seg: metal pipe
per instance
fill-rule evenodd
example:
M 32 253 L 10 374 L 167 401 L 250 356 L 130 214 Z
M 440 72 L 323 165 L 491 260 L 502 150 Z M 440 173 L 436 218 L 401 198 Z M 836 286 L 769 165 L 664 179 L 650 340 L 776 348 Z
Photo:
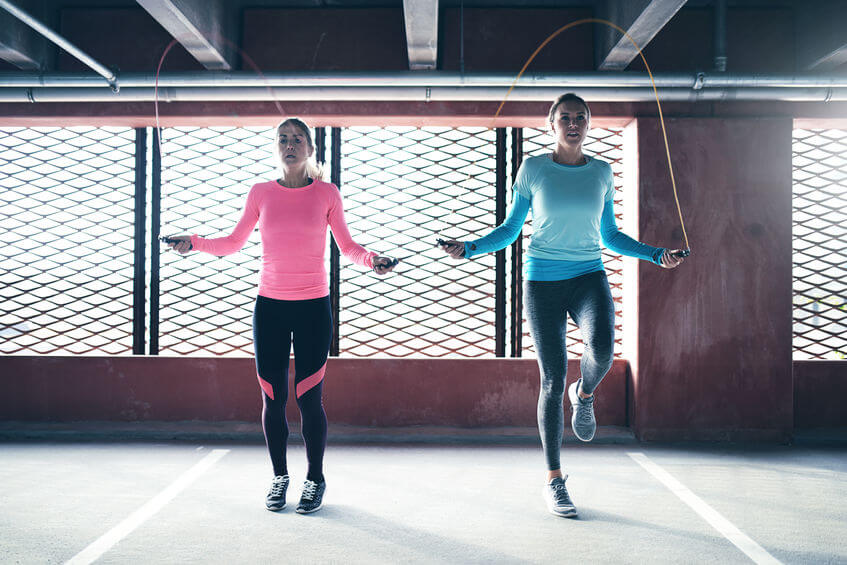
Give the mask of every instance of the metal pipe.
M 108 83 L 113 89 L 117 89 L 117 78 L 110 70 L 79 49 L 64 38 L 26 12 L 7 0 L 0 0 L 0 6 L 24 23 L 60 47 L 105 78 Z M 104 86 L 101 82 L 100 86 Z
M 340 87 L 363 86 L 381 87 L 412 86 L 432 87 L 445 86 L 482 86 L 509 87 L 516 76 L 511 73 L 496 73 L 464 75 L 456 72 L 437 72 L 423 71 L 356 73 L 265 73 L 263 77 L 253 72 L 241 71 L 232 72 L 195 71 L 159 75 L 158 87 Z M 589 74 L 524 74 L 517 84 L 521 86 L 572 86 L 576 87 L 597 86 L 650 86 L 651 82 L 647 74 L 606 72 Z M 0 72 L 0 87 L 103 87 L 102 80 L 90 75 L 69 73 Z M 154 87 L 156 82 L 154 73 L 122 73 L 119 78 L 121 87 Z M 657 86 L 691 87 L 698 78 L 695 74 L 657 75 Z
M 159 88 L 158 102 L 235 101 L 402 101 L 425 102 L 452 101 L 482 101 L 499 102 L 504 99 L 508 88 L 478 87 L 398 87 L 270 88 L 249 87 L 239 88 L 168 88 Z M 688 88 L 663 88 L 658 91 L 660 100 L 689 102 L 704 101 L 764 101 L 773 100 L 797 102 L 802 101 L 847 101 L 847 88 L 785 88 L 764 87 L 760 88 L 712 88 L 695 90 Z M 118 92 L 102 89 L 80 88 L 0 88 L 0 102 L 153 102 L 155 92 L 150 88 L 123 88 Z M 646 102 L 656 100 L 652 88 L 581 88 L 579 92 L 587 101 Z M 562 93 L 562 87 L 525 87 L 511 91 L 509 102 L 548 102 Z
M 229 88 L 252 87 L 314 87 L 329 88 L 352 87 L 510 87 L 516 76 L 511 73 L 485 73 L 465 75 L 456 72 L 424 71 L 353 73 L 267 73 L 263 77 L 248 71 L 225 72 L 211 71 L 188 72 L 160 74 L 158 87 L 224 87 Z M 773 87 L 798 88 L 847 88 L 847 76 L 807 75 L 747 75 L 719 73 L 659 73 L 654 75 L 657 88 L 750 88 Z M 635 72 L 598 72 L 594 73 L 562 73 L 524 74 L 517 83 L 517 90 L 527 87 L 583 88 L 611 88 L 652 87 L 648 74 Z M 0 88 L 28 87 L 91 88 L 104 86 L 102 79 L 89 74 L 73 73 L 0 72 Z M 122 73 L 117 79 L 122 88 L 153 88 L 156 82 L 154 73 Z

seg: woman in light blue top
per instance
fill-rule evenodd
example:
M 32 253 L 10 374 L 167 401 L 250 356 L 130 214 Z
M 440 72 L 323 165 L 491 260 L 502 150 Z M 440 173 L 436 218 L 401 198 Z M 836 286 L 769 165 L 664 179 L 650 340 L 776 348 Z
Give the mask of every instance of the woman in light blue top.
M 505 248 L 519 237 L 528 213 L 532 209 L 533 232 L 525 261 L 525 308 L 538 358 L 541 382 L 538 406 L 538 423 L 548 469 L 544 495 L 549 510 L 556 515 L 575 517 L 577 512 L 567 492 L 560 464 L 560 450 L 564 426 L 562 409 L 567 365 L 565 337 L 568 313 L 580 329 L 585 346 L 580 364 L 581 378 L 568 388 L 574 434 L 583 442 L 593 439 L 596 426 L 593 410 L 594 391 L 612 366 L 614 339 L 614 305 L 601 258 L 600 242 L 614 252 L 652 262 L 664 268 L 674 269 L 683 261 L 680 251 L 654 247 L 638 242 L 618 230 L 613 209 L 614 184 L 612 170 L 608 163 L 583 154 L 581 149 L 590 125 L 590 109 L 583 99 L 571 93 L 558 97 L 547 115 L 557 145 L 551 154 L 528 158 L 522 163 L 513 187 L 513 202 L 506 220 L 483 238 L 471 241 L 444 241 L 441 248 L 454 259 L 467 258 Z

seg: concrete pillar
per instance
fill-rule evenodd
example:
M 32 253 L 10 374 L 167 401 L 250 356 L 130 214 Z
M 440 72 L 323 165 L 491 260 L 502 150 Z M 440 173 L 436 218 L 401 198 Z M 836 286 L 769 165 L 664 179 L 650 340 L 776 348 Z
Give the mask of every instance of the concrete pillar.
M 684 118 L 666 120 L 672 160 L 692 254 L 680 268 L 668 271 L 642 261 L 633 269 L 637 282 L 637 342 L 633 365 L 633 403 L 635 432 L 642 439 L 739 439 L 786 440 L 791 436 L 793 412 L 791 303 L 792 299 L 791 193 L 792 189 L 792 121 L 786 118 Z M 659 246 L 682 247 L 682 237 L 668 173 L 667 162 L 658 118 L 638 119 L 628 133 L 637 137 L 637 227 L 639 240 Z

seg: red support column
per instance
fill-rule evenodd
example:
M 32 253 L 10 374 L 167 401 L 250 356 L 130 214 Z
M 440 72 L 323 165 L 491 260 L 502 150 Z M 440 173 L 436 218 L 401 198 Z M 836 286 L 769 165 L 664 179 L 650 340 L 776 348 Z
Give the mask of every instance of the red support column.
M 786 118 L 734 119 L 668 119 L 666 123 L 677 184 L 693 255 L 676 270 L 666 270 L 642 261 L 637 266 L 638 343 L 633 366 L 635 429 L 641 439 L 745 439 L 784 440 L 790 437 L 793 421 L 791 303 L 792 299 L 791 192 L 792 181 L 791 120 Z M 658 119 L 638 119 L 638 235 L 640 240 L 657 246 L 683 246 Z

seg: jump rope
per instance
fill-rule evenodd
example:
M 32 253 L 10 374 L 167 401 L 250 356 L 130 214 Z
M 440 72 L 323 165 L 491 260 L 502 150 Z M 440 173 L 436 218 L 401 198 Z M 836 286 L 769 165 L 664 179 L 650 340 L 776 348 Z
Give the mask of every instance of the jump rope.
M 608 25 L 621 33 L 633 44 L 642 60 L 649 76 L 656 100 L 669 172 L 675 204 L 677 209 L 685 247 L 672 255 L 682 258 L 690 256 L 690 247 L 679 202 L 666 130 L 661 104 L 653 75 L 648 63 L 640 47 L 627 31 L 607 20 L 598 18 L 584 18 L 570 23 L 561 27 L 549 35 L 536 49 L 527 60 L 513 81 L 503 100 L 500 104 L 492 120 L 492 129 L 509 96 L 519 80 L 534 59 L 548 43 L 565 30 L 587 23 L 598 23 Z M 437 245 L 443 247 L 450 246 L 445 240 L 437 238 Z
M 597 23 L 606 25 L 620 32 L 633 44 L 643 62 L 649 76 L 656 100 L 671 183 L 683 237 L 685 248 L 673 254 L 681 258 L 690 256 L 690 246 L 679 201 L 675 180 L 667 135 L 661 104 L 653 75 L 648 63 L 640 47 L 627 31 L 607 20 L 598 18 L 584 18 L 570 23 L 561 27 L 549 35 L 536 49 L 527 60 L 515 78 L 492 119 L 492 130 L 496 121 L 515 86 L 530 64 L 548 43 L 561 33 L 573 27 L 589 23 Z M 158 86 L 160 70 L 166 56 L 179 40 L 173 39 L 162 53 L 157 67 L 154 94 L 154 103 L 158 145 L 160 155 L 162 155 L 162 139 L 159 121 L 158 100 Z M 267 80 L 259 68 L 246 52 L 225 38 L 219 38 L 237 50 L 256 73 L 263 79 L 280 114 L 286 117 L 282 107 L 273 95 L 273 92 L 267 84 Z M 399 259 L 383 256 L 391 260 L 384 268 L 394 267 L 399 263 Z M 451 244 L 438 237 L 435 245 L 445 248 Z M 176 243 L 181 240 L 160 236 L 160 240 L 166 243 Z

